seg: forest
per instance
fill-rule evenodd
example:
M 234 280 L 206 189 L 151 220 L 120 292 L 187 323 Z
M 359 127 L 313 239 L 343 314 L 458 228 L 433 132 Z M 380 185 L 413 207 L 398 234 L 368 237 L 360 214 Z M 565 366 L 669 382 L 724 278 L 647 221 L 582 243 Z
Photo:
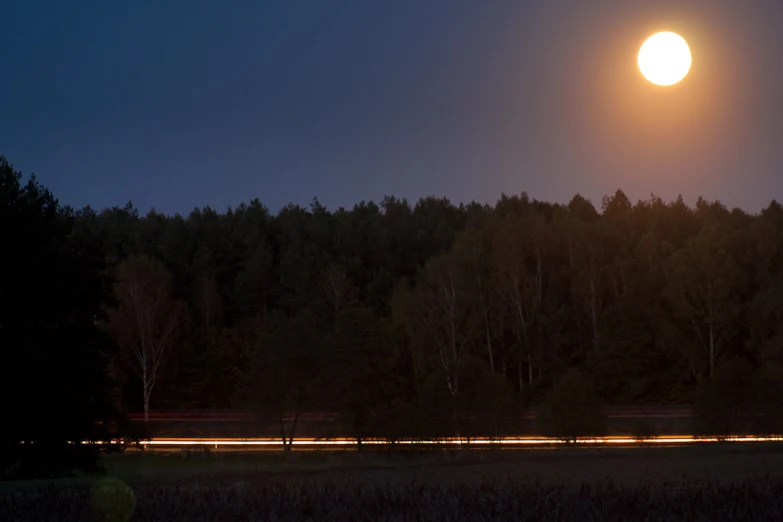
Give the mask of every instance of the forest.
M 775 200 L 756 215 L 701 198 L 691 207 L 680 198 L 669 203 L 655 196 L 634 203 L 620 190 L 604 198 L 599 207 L 577 194 L 566 204 L 538 201 L 525 194 L 501 196 L 495 204 L 455 204 L 443 198 L 425 197 L 413 203 L 390 196 L 379 202 L 359 202 L 351 208 L 328 209 L 315 198 L 308 207 L 290 204 L 273 213 L 257 198 L 225 210 L 198 207 L 187 215 L 141 212 L 132 204 L 99 210 L 61 205 L 53 194 L 0 158 L 0 229 L 3 247 L 0 293 L 0 359 L 5 376 L 3 396 L 32 397 L 9 407 L 33 431 L 41 411 L 61 412 L 63 422 L 76 422 L 58 402 L 73 401 L 121 417 L 123 413 L 168 410 L 243 410 L 280 418 L 293 412 L 336 411 L 352 418 L 356 430 L 391 430 L 418 416 L 457 416 L 465 412 L 512 411 L 541 404 L 564 375 L 575 375 L 604 404 L 692 404 L 705 389 L 719 389 L 735 401 L 755 401 L 757 383 L 778 383 L 783 353 L 783 209 Z

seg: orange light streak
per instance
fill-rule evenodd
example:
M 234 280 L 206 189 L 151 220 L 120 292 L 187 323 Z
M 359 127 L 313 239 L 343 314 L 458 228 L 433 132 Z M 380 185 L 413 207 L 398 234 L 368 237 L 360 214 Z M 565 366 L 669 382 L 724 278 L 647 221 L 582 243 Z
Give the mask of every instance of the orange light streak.
M 673 436 L 660 436 L 641 439 L 628 436 L 615 436 L 588 438 L 580 438 L 576 441 L 580 444 L 602 445 L 665 444 L 687 444 L 717 442 L 723 440 L 729 442 L 783 442 L 783 435 L 771 436 L 739 436 L 722 438 L 716 437 L 696 437 L 688 435 L 675 435 Z M 244 446 L 248 447 L 259 446 L 282 446 L 282 439 L 268 438 L 156 438 L 148 440 L 140 441 L 140 445 L 147 446 L 177 447 L 198 446 Z M 397 445 L 512 445 L 527 446 L 556 445 L 565 444 L 565 441 L 553 438 L 539 437 L 507 437 L 498 439 L 484 438 L 448 438 L 433 440 L 400 440 L 393 443 Z M 298 438 L 293 441 L 293 445 L 302 446 L 354 446 L 358 443 L 352 438 L 319 439 L 313 438 Z M 393 444 L 384 440 L 362 440 L 362 445 L 388 445 Z

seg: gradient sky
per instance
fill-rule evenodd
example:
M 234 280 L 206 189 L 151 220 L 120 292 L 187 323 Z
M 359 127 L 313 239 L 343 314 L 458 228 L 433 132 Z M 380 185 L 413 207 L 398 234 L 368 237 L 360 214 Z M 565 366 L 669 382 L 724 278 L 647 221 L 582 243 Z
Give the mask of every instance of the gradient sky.
M 501 194 L 525 191 L 537 199 L 565 202 L 578 192 L 600 205 L 600 198 L 620 187 L 634 201 L 654 193 L 669 201 L 681 193 L 690 204 L 700 195 L 755 212 L 783 194 L 783 3 L 779 0 L 534 0 L 245 1 L 161 0 L 113 1 L 5 0 L 0 9 L 0 153 L 26 175 L 32 172 L 66 204 L 102 208 L 132 201 L 144 211 L 185 212 L 206 204 L 222 210 L 257 197 L 275 211 L 290 201 L 307 205 L 315 195 L 330 208 L 394 195 L 414 200 L 426 195 L 494 203 Z M 643 39 L 658 30 L 675 30 L 689 41 L 694 61 L 690 76 L 673 88 L 656 87 L 640 77 L 635 58 Z

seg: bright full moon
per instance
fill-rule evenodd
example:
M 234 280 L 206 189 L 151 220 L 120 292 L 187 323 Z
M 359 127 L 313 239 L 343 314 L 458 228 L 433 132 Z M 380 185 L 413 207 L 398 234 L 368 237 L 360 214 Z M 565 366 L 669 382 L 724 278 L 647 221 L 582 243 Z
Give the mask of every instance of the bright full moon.
M 640 71 L 646 79 L 655 84 L 662 86 L 669 86 L 677 83 L 685 77 L 690 69 L 692 61 L 690 49 L 685 40 L 677 34 L 672 32 L 660 32 L 648 38 L 641 47 L 638 56 L 638 63 Z

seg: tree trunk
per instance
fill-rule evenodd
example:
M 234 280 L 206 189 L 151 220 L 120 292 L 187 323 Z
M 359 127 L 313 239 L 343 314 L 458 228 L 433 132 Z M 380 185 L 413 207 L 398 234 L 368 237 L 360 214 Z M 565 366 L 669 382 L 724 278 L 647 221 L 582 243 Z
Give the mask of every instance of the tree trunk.
M 709 352 L 710 374 L 710 378 L 713 378 L 714 368 L 715 355 L 714 340 L 714 331 L 712 322 L 710 319 L 709 326 Z
M 524 384 L 522 365 L 522 360 L 520 356 L 518 359 L 518 373 L 519 389 L 521 395 L 522 393 L 524 388 Z
M 295 434 L 299 416 L 300 415 L 301 401 L 301 392 L 300 390 L 297 396 L 297 400 L 295 412 L 293 421 L 291 431 L 289 435 L 289 451 L 291 450 L 293 441 Z
M 420 389 L 419 374 L 419 370 L 416 358 L 415 350 L 412 344 L 408 344 L 408 353 L 410 356 L 411 367 L 413 375 L 413 379 L 415 391 L 416 401 L 418 408 L 419 412 L 422 412 L 423 408 Z
M 361 451 L 363 449 L 362 442 L 363 444 L 363 439 L 365 423 L 365 416 L 364 412 L 357 412 L 354 417 L 354 432 L 355 440 L 357 444 L 357 451 Z
M 282 411 L 278 409 L 278 417 L 281 434 L 282 444 L 284 452 L 290 451 L 290 447 L 286 444 L 287 440 L 285 426 L 285 422 Z
M 143 365 L 142 372 L 143 395 L 144 407 L 144 417 L 145 427 L 148 423 L 149 415 L 149 401 L 151 392 L 148 377 L 146 364 Z
M 494 366 L 491 339 L 489 315 L 487 310 L 488 306 L 488 300 L 485 296 L 481 278 L 479 275 L 478 279 L 479 299 L 483 308 L 483 312 L 482 314 L 486 336 L 489 363 L 491 372 L 494 373 Z
M 491 339 L 490 330 L 487 325 L 486 331 L 487 347 L 491 374 L 495 372 L 493 354 Z
M 536 249 L 536 255 L 537 271 L 536 275 L 537 295 L 537 303 L 539 311 L 540 311 L 542 303 L 543 293 L 543 282 L 542 267 L 543 261 L 540 249 L 538 246 Z
M 544 364 L 544 338 L 543 327 L 541 319 L 541 315 L 540 313 L 536 321 L 537 339 L 538 356 L 539 358 L 537 370 L 537 377 L 540 382 L 542 375 L 542 368 Z
M 573 271 L 575 263 L 574 258 L 572 239 L 570 235 L 569 234 L 568 241 L 568 246 L 569 264 L 569 268 Z
M 593 346 L 595 351 L 598 352 L 599 350 L 598 324 L 596 298 L 595 282 L 592 276 L 590 280 L 591 298 L 591 318 L 593 334 Z
M 455 437 L 459 439 L 460 437 L 460 428 L 458 416 L 457 399 L 456 394 L 451 394 L 452 410 L 453 429 Z
M 146 386 L 145 388 L 144 399 L 144 421 L 146 426 L 148 424 L 149 416 L 149 405 L 150 393 L 146 390 Z

